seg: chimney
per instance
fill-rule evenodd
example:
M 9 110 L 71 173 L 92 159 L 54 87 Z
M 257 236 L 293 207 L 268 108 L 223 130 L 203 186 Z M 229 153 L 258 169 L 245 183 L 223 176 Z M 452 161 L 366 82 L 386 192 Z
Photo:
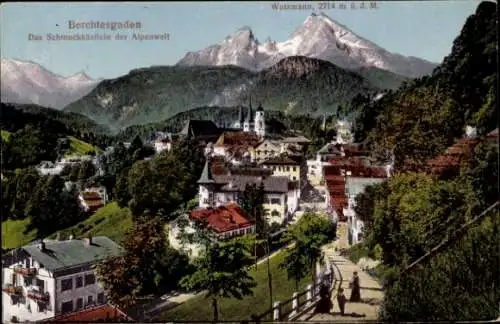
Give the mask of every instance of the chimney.
M 43 252 L 45 252 L 46 248 L 45 247 L 45 242 L 42 241 L 44 240 L 41 240 L 38 245 L 39 250 Z

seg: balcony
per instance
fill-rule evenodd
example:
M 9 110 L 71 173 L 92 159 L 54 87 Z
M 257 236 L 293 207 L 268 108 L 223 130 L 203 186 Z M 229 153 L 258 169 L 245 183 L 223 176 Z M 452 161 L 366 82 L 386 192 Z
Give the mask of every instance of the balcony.
M 41 292 L 37 290 L 31 289 L 29 289 L 27 294 L 27 298 L 33 299 L 33 300 L 41 302 L 48 302 L 49 300 L 49 294 L 46 292 Z
M 29 268 L 20 266 L 16 266 L 13 270 L 15 274 L 16 273 L 26 277 L 34 276 L 36 273 L 36 268 Z
M 23 291 L 22 287 L 20 286 L 15 286 L 11 284 L 6 284 L 2 287 L 2 291 L 7 293 L 7 294 L 15 296 L 19 296 L 22 295 Z

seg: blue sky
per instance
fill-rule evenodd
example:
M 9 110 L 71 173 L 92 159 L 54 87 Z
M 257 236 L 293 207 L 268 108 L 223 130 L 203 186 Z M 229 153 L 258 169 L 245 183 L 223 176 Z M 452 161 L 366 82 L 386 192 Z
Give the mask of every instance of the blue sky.
M 91 3 L 2 3 L 0 17 L 0 46 L 2 58 L 12 58 L 35 61 L 54 72 L 66 76 L 82 71 L 95 78 L 100 77 L 110 78 L 120 76 L 135 68 L 156 65 L 171 65 L 181 59 L 187 51 L 194 51 L 219 42 L 242 26 L 250 26 L 259 40 L 264 42 L 268 37 L 277 41 L 285 41 L 295 29 L 300 26 L 311 12 L 307 10 L 273 12 L 270 2 L 191 2 Z M 398 1 L 392 2 L 376 1 L 378 9 L 330 9 L 323 12 L 363 37 L 392 52 L 419 57 L 438 63 L 450 52 L 453 41 L 460 31 L 467 17 L 475 11 L 479 1 Z M 68 29 L 68 20 L 85 21 L 139 21 L 142 25 L 141 33 L 148 34 L 170 33 L 170 40 L 155 40 L 141 41 L 131 40 L 132 30 L 120 31 L 129 35 L 129 41 L 46 41 L 46 34 L 67 34 L 76 32 Z M 92 34 L 96 32 L 114 35 L 117 31 L 101 30 L 79 30 L 84 33 Z M 29 33 L 45 36 L 43 41 L 28 41 Z M 352 1 L 341 1 L 349 7 Z

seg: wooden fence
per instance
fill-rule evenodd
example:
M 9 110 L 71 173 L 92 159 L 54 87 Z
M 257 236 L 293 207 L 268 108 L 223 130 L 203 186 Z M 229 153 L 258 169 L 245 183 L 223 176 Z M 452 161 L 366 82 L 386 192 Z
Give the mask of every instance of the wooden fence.
M 257 315 L 255 314 L 250 317 L 250 321 L 258 323 L 262 321 L 289 321 L 293 320 L 300 315 L 306 312 L 316 305 L 319 300 L 319 293 L 322 282 L 323 283 L 327 284 L 333 289 L 336 285 L 338 279 L 333 273 L 335 265 L 330 264 L 331 274 L 326 278 L 318 278 L 315 284 L 309 284 L 303 292 L 294 292 L 291 298 L 283 302 L 279 301 L 274 302 L 273 308 L 269 309 L 265 312 Z

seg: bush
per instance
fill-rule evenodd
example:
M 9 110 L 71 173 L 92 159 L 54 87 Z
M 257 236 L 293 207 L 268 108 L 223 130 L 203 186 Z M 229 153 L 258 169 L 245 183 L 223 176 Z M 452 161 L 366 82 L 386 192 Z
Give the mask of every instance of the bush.
M 373 250 L 373 254 L 375 259 L 377 260 L 381 260 L 382 258 L 383 252 L 382 247 L 378 244 L 376 244 Z
M 342 255 L 346 257 L 354 263 L 358 263 L 359 260 L 364 257 L 374 258 L 373 252 L 366 246 L 362 243 L 361 244 L 357 244 L 350 247 L 346 250 L 342 251 L 341 254 Z

